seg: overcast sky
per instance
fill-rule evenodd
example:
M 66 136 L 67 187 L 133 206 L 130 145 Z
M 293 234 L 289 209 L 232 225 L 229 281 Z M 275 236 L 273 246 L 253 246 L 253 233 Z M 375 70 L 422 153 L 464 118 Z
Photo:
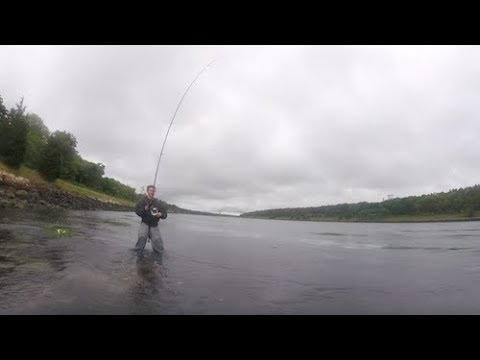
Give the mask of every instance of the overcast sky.
M 153 180 L 162 143 L 175 110 L 185 89 L 201 69 L 213 59 L 218 59 L 198 79 L 184 99 L 168 137 L 157 180 L 157 197 L 184 208 L 217 212 L 234 213 L 273 208 L 318 206 L 331 204 L 381 201 L 389 195 L 400 197 L 446 191 L 480 183 L 480 46 L 260 46 L 0 46 L 0 94 L 9 108 L 23 96 L 27 111 L 39 115 L 50 131 L 60 130 L 72 133 L 78 141 L 77 150 L 84 159 L 105 164 L 106 174 L 140 191 Z

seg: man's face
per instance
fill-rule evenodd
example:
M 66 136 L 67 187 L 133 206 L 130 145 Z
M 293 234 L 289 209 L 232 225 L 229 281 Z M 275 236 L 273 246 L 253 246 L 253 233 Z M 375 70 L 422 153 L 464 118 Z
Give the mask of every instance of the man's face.
M 150 187 L 149 189 L 148 187 L 147 193 L 148 197 L 152 198 L 154 196 L 155 192 L 155 188 Z

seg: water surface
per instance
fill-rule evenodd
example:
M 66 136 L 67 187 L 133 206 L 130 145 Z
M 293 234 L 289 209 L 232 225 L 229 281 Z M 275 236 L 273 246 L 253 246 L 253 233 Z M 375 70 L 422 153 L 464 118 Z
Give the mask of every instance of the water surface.
M 480 314 L 480 222 L 401 224 L 299 222 L 171 214 L 160 226 L 166 250 L 162 257 L 155 257 L 148 242 L 143 258 L 132 252 L 140 219 L 133 213 L 101 211 L 67 211 L 29 214 L 2 210 L 0 214 L 0 314 Z M 51 226 L 71 227 L 76 233 L 72 238 L 46 234 L 42 230 Z

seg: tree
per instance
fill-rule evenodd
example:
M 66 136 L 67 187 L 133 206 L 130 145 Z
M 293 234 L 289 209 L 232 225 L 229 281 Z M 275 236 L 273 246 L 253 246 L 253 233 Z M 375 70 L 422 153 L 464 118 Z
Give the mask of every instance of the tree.
M 8 112 L 6 107 L 4 106 L 2 97 L 0 95 L 0 124 L 6 119 Z
M 48 137 L 44 152 L 41 159 L 41 164 L 39 170 L 44 177 L 49 181 L 53 181 L 60 177 L 68 177 L 70 166 L 76 154 L 77 154 L 76 149 L 77 142 L 75 138 L 71 133 L 56 131 Z
M 28 129 L 25 118 L 25 108 L 23 105 L 23 97 L 20 103 L 16 104 L 16 108 L 12 108 L 9 112 L 5 112 L 5 108 L 2 100 L 0 108 L 0 155 L 7 165 L 18 169 L 24 160 L 26 148 L 26 141 Z
M 123 198 L 128 200 L 135 201 L 137 196 L 134 188 L 128 186 L 123 184 L 116 180 L 111 178 L 106 177 L 102 179 L 102 184 L 101 191 L 107 194 L 114 196 Z
M 26 114 L 26 120 L 28 128 L 26 143 L 26 149 L 24 161 L 25 165 L 31 168 L 35 169 L 39 169 L 41 162 L 41 157 L 44 152 L 50 132 L 48 128 L 45 125 L 42 119 L 37 115 L 32 113 Z
M 0 158 L 3 158 L 3 153 L 4 153 L 7 142 L 7 137 L 9 129 L 8 128 L 8 112 L 5 106 L 4 106 L 2 97 L 0 95 Z
M 82 171 L 85 181 L 85 185 L 95 189 L 100 190 L 102 185 L 102 177 L 104 174 L 104 170 L 105 166 L 100 163 L 96 163 L 85 161 L 84 166 Z
M 81 185 L 99 190 L 101 189 L 102 185 L 102 177 L 104 173 L 105 166 L 100 163 L 95 163 L 85 160 L 78 155 L 75 155 L 73 160 L 70 165 L 69 172 L 65 175 L 65 179 L 73 181 Z

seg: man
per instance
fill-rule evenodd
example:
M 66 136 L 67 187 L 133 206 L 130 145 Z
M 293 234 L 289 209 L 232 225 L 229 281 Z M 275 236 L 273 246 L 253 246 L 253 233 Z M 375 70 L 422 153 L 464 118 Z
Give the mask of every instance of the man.
M 156 188 L 152 185 L 148 185 L 146 194 L 148 195 L 137 203 L 135 209 L 135 213 L 142 218 L 138 234 L 138 240 L 135 246 L 135 250 L 140 253 L 142 253 L 147 241 L 147 237 L 151 239 L 152 247 L 154 251 L 160 254 L 163 252 L 163 242 L 158 225 L 159 219 L 167 219 L 167 211 L 157 198 L 154 198 Z

